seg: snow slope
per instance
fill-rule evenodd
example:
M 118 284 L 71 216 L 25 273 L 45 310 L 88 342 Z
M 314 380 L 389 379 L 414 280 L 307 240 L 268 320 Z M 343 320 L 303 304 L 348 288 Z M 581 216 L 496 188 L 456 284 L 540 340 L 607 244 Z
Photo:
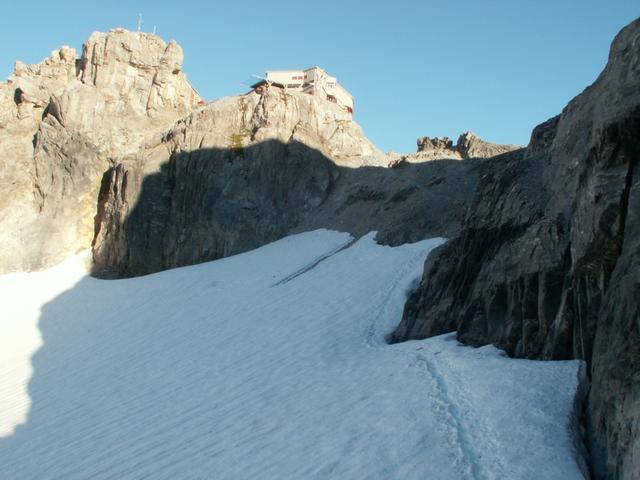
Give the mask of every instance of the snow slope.
M 84 277 L 81 257 L 46 272 L 0 276 L 0 298 L 3 308 L 0 331 L 0 479 L 411 479 L 569 479 L 582 477 L 574 459 L 568 425 L 580 367 L 578 362 L 538 362 L 509 359 L 492 346 L 476 349 L 460 346 L 451 335 L 394 345 L 385 345 L 384 338 L 399 320 L 408 290 L 420 275 L 424 258 L 440 239 L 393 248 L 376 245 L 371 234 L 355 242 L 346 234 L 321 230 L 287 238 L 251 252 L 218 261 L 127 280 L 107 281 Z

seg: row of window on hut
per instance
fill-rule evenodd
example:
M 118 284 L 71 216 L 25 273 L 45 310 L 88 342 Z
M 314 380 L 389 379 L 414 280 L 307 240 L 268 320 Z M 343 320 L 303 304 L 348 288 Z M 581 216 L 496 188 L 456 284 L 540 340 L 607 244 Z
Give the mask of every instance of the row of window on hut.
M 303 70 L 279 70 L 267 71 L 264 77 L 250 87 L 259 93 L 272 86 L 285 89 L 304 92 L 313 95 L 322 97 L 338 105 L 351 114 L 353 113 L 353 97 L 347 90 L 338 83 L 336 77 L 330 76 L 320 67 L 316 66 Z

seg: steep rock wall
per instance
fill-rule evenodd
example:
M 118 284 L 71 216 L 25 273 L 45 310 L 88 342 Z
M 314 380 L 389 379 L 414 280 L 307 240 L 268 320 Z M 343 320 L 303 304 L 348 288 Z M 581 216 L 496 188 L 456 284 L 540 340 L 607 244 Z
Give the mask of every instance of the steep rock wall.
M 85 44 L 80 59 L 72 48 L 62 47 L 41 63 L 29 66 L 18 61 L 8 82 L 0 84 L 0 241 L 3 246 L 0 256 L 0 273 L 16 270 L 32 270 L 54 264 L 80 249 L 89 247 L 94 232 L 93 221 L 102 175 L 113 163 L 114 158 L 133 154 L 146 142 L 195 107 L 199 99 L 181 71 L 182 52 L 175 42 L 167 44 L 154 35 L 117 29 L 106 33 L 94 33 Z
M 638 266 L 640 183 L 637 175 L 640 147 L 640 19 L 622 30 L 613 42 L 607 66 L 594 84 L 569 103 L 561 115 L 536 128 L 525 154 L 493 163 L 491 169 L 481 178 L 460 235 L 427 259 L 422 285 L 409 297 L 401 323 L 393 335 L 395 341 L 423 337 L 457 329 L 459 340 L 474 345 L 494 343 L 516 356 L 553 359 L 580 358 L 590 363 L 593 385 L 589 401 L 590 438 L 594 472 L 598 478 L 640 478 L 640 351 L 640 276 Z

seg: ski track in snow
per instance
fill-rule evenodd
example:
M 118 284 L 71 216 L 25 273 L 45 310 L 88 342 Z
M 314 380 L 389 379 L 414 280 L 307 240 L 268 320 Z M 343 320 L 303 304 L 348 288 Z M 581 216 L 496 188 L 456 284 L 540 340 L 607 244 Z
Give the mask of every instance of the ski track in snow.
M 471 468 L 472 478 L 476 480 L 485 480 L 507 478 L 501 458 L 498 454 L 490 459 L 485 455 L 485 459 L 475 450 L 474 445 L 479 443 L 478 438 L 474 435 L 474 431 L 483 432 L 491 432 L 490 427 L 486 425 L 484 416 L 476 415 L 472 417 L 475 429 L 469 428 L 462 412 L 473 412 L 474 408 L 467 400 L 470 396 L 466 388 L 464 380 L 460 378 L 452 368 L 447 368 L 446 359 L 441 366 L 436 357 L 432 352 L 426 353 L 421 352 L 417 357 L 424 359 L 425 364 L 430 373 L 436 380 L 439 386 L 438 390 L 449 405 L 450 414 L 457 431 L 461 448 Z M 484 451 L 489 452 L 501 452 L 501 447 L 494 436 L 488 435 L 481 439 L 485 446 Z M 455 384 L 458 390 L 458 395 L 450 395 L 448 387 L 449 383 Z M 441 371 L 448 371 L 446 376 L 439 373 Z
M 582 479 L 574 458 L 567 423 L 577 385 L 578 362 L 537 362 L 509 359 L 492 346 L 476 349 L 460 346 L 450 334 L 426 340 L 387 345 L 385 339 L 399 321 L 409 289 L 421 274 L 425 255 L 443 240 L 437 239 L 394 248 L 374 244 L 372 233 L 356 241 L 346 234 L 322 230 L 290 237 L 236 257 L 133 279 L 104 281 L 83 277 L 75 262 L 36 274 L 14 274 L 0 277 L 0 299 L 8 313 L 0 321 L 0 417 L 0 476 L 3 480 L 166 479 L 503 479 Z
M 433 395 L 437 403 L 442 404 L 443 417 L 453 432 L 453 440 L 450 445 L 459 452 L 461 462 L 467 470 L 467 478 L 475 480 L 487 480 L 491 477 L 485 472 L 480 458 L 473 445 L 473 442 L 462 417 L 455 402 L 449 395 L 445 378 L 439 373 L 434 361 L 423 354 L 416 353 L 415 356 L 419 361 L 423 363 L 426 370 L 434 383 Z
M 335 255 L 336 254 L 349 248 L 356 242 L 356 239 L 352 239 L 335 249 L 329 252 L 318 257 L 302 268 L 289 275 L 270 286 L 275 287 L 287 283 L 300 276 L 308 272 L 318 266 L 322 262 Z
M 416 270 L 416 265 L 422 265 L 425 256 L 423 251 L 411 257 L 402 265 L 389 285 L 384 287 L 384 295 L 377 307 L 378 312 L 373 320 L 367 318 L 368 324 L 366 331 L 365 342 L 371 349 L 381 345 L 386 342 L 385 334 L 389 334 L 393 330 L 393 326 L 389 324 L 385 325 L 387 332 L 380 336 L 378 332 L 383 319 L 396 318 L 393 314 L 397 309 L 397 302 L 392 302 L 394 296 L 403 295 L 404 301 L 409 293 L 398 286 L 402 283 L 406 283 L 408 278 L 411 279 L 422 274 Z M 443 242 L 439 241 L 434 247 Z
M 467 469 L 466 478 L 474 480 L 487 480 L 501 477 L 491 477 L 485 472 L 480 458 L 473 446 L 473 441 L 468 432 L 463 419 L 454 400 L 448 395 L 447 383 L 444 377 L 438 373 L 435 360 L 432 355 L 428 355 L 415 351 L 405 355 L 412 356 L 423 364 L 428 376 L 433 380 L 434 386 L 431 395 L 440 406 L 446 423 L 451 429 L 453 433 L 450 444 L 452 448 L 458 452 L 459 456 L 458 462 Z M 388 316 L 393 306 L 390 301 L 399 283 L 406 278 L 415 267 L 417 258 L 412 258 L 400 268 L 398 273 L 389 286 L 383 299 L 378 306 L 379 310 L 378 318 Z M 372 321 L 367 331 L 366 342 L 369 347 L 374 348 L 381 343 L 376 334 L 376 326 L 380 321 Z

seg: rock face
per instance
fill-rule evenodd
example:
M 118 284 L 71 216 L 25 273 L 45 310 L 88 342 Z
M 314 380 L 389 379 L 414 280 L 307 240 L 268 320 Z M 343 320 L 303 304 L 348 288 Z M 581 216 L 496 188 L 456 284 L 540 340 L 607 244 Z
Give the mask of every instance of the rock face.
M 45 176 L 46 166 L 39 164 L 35 154 L 39 152 L 38 159 L 42 158 L 41 143 L 36 140 L 38 130 L 52 94 L 62 91 L 76 76 L 76 55 L 73 49 L 64 47 L 40 64 L 31 66 L 16 61 L 14 72 L 6 83 L 0 83 L 0 187 L 0 243 L 3 247 L 0 251 L 0 272 L 36 268 L 42 264 L 41 259 L 46 265 L 49 255 L 48 248 L 44 243 L 50 232 L 46 221 L 36 228 L 31 228 L 32 224 L 45 208 L 42 194 L 54 180 Z
M 465 163 L 435 162 L 428 166 L 386 168 L 390 159 L 375 149 L 349 115 L 330 102 L 277 89 L 228 98 L 204 105 L 181 71 L 183 52 L 174 41 L 167 44 L 154 35 L 120 29 L 90 35 L 78 59 L 74 50 L 64 46 L 41 64 L 29 66 L 19 63 L 7 83 L 0 84 L 0 153 L 4 159 L 0 169 L 0 242 L 0 273 L 16 270 L 32 270 L 54 264 L 70 254 L 93 245 L 96 275 L 129 276 L 205 261 L 253 248 L 295 231 L 327 226 L 359 235 L 378 229 L 380 242 L 397 243 L 456 232 L 484 164 L 479 161 Z
M 482 140 L 472 132 L 465 132 L 459 136 L 456 146 L 456 150 L 459 152 L 463 159 L 474 158 L 487 158 L 495 156 L 522 148 L 516 145 L 508 145 L 496 144 Z
M 447 137 L 421 137 L 417 139 L 418 150 L 416 154 L 405 156 L 405 160 L 413 163 L 438 159 L 457 159 L 488 158 L 519 149 L 522 147 L 515 145 L 503 145 L 495 144 L 482 140 L 472 132 L 465 132 L 460 135 L 456 145 Z
M 178 122 L 156 143 L 137 155 L 124 159 L 105 174 L 100 195 L 93 252 L 96 275 L 109 277 L 138 275 L 177 266 L 193 264 L 245 251 L 282 237 L 290 232 L 325 227 L 349 231 L 357 235 L 378 229 L 380 241 L 396 243 L 455 232 L 471 196 L 481 164 L 474 162 L 456 165 L 449 161 L 422 167 L 383 168 L 387 159 L 367 140 L 348 114 L 333 103 L 301 93 L 290 93 L 274 88 L 262 92 L 227 98 L 211 103 Z M 443 219 L 441 209 L 449 211 L 449 217 Z
M 183 53 L 181 48 L 174 40 L 167 44 L 160 38 L 151 34 L 116 29 L 106 33 L 94 32 L 84 45 L 78 78 L 82 84 L 92 87 L 101 95 L 97 113 L 81 103 L 71 106 L 75 118 L 80 118 L 83 113 L 92 113 L 102 121 L 109 121 L 109 130 L 117 131 L 111 137 L 103 138 L 101 143 L 121 147 L 152 129 L 156 132 L 168 127 L 195 107 L 201 100 L 182 72 Z M 124 127 L 118 128 L 123 119 L 127 120 Z M 69 92 L 71 97 L 78 92 Z M 89 128 L 93 132 L 99 129 Z
M 458 153 L 451 139 L 447 137 L 433 137 L 435 138 L 427 137 L 421 137 L 417 139 L 418 152 L 436 152 L 440 154 L 456 155 Z
M 182 50 L 174 43 L 166 44 L 157 36 L 118 29 L 107 33 L 94 33 L 84 46 L 81 58 L 70 47 L 62 47 L 40 64 L 28 66 L 18 61 L 8 82 L 0 84 L 0 184 L 2 192 L 0 196 L 0 273 L 15 270 L 31 270 L 54 264 L 74 252 L 89 245 L 93 236 L 96 201 L 103 173 L 112 163 L 114 158 L 134 154 L 144 143 L 190 111 L 200 100 L 181 72 Z
M 568 104 L 561 115 L 535 128 L 528 149 L 501 157 L 483 174 L 460 235 L 427 259 L 422 285 L 409 297 L 401 323 L 394 334 L 394 341 L 425 337 L 457 329 L 459 340 L 474 345 L 494 343 L 515 356 L 550 359 L 581 358 L 589 363 L 593 382 L 589 400 L 589 440 L 593 458 L 593 472 L 597 478 L 640 479 L 640 235 L 640 183 L 638 173 L 640 143 L 640 19 L 623 29 L 613 42 L 607 66 L 595 83 Z

